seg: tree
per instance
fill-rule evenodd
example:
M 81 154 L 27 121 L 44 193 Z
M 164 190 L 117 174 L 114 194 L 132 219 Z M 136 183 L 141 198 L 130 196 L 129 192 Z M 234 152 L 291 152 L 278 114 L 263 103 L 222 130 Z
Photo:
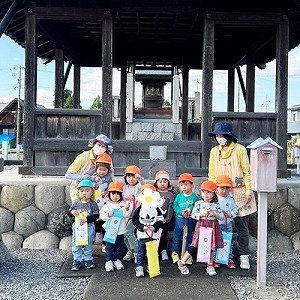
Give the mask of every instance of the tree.
M 74 99 L 73 101 L 72 91 L 69 89 L 65 89 L 64 92 L 64 100 L 63 107 L 66 108 L 74 108 Z
M 164 100 L 163 106 L 166 107 L 170 107 L 171 105 L 169 101 L 168 100 Z
M 102 101 L 99 95 L 94 99 L 92 106 L 91 105 L 90 109 L 101 109 L 102 105 Z

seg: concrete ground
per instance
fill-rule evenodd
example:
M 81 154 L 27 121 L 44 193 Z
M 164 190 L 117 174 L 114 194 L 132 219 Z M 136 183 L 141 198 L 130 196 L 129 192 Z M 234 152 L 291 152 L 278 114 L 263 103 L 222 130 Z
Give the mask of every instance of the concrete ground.
M 83 296 L 83 300 L 93 300 L 98 298 L 114 300 L 125 299 L 154 299 L 158 300 L 163 299 L 183 299 L 187 300 L 206 299 L 215 300 L 213 299 L 231 300 L 238 299 L 235 294 L 227 278 L 228 275 L 254 277 L 256 274 L 256 266 L 252 265 L 250 270 L 242 270 L 238 267 L 235 269 L 228 269 L 226 265 L 221 265 L 221 269 L 216 269 L 218 275 L 214 276 L 209 276 L 206 272 L 206 264 L 194 262 L 193 265 L 189 266 L 190 274 L 186 275 L 182 275 L 177 268 L 177 264 L 172 264 L 172 260 L 164 261 L 160 261 L 161 275 L 150 279 L 148 275 L 145 271 L 145 277 L 137 278 L 135 275 L 135 265 L 133 260 L 129 262 L 123 262 L 125 269 L 120 271 L 106 272 L 104 268 L 105 263 L 103 254 L 100 246 L 95 245 L 94 263 L 98 266 L 94 269 L 86 269 L 83 264 L 79 271 L 71 271 L 72 261 L 72 256 L 70 255 L 63 266 L 59 275 L 61 277 L 79 277 L 92 276 Z

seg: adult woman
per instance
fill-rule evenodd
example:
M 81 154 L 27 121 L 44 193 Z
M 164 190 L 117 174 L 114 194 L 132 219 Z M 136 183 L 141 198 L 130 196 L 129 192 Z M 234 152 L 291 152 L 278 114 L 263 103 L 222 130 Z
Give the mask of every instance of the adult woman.
M 214 137 L 219 145 L 212 148 L 210 152 L 208 179 L 216 182 L 216 178 L 221 175 L 226 175 L 230 177 L 233 183 L 232 194 L 238 208 L 238 214 L 235 220 L 235 226 L 237 233 L 238 246 L 240 257 L 240 269 L 250 269 L 249 256 L 249 228 L 248 230 L 249 215 L 257 211 L 256 203 L 253 192 L 250 188 L 250 167 L 249 160 L 246 148 L 240 144 L 237 143 L 237 137 L 233 132 L 231 123 L 227 122 L 220 122 L 215 124 L 215 130 L 209 133 L 209 136 Z
M 113 150 L 110 139 L 110 138 L 102 133 L 94 138 L 89 140 L 88 145 L 90 147 L 92 147 L 92 149 L 85 151 L 77 156 L 66 172 L 65 178 L 72 180 L 70 187 L 70 194 L 72 202 L 78 199 L 77 194 L 77 186 L 78 182 L 84 179 L 88 179 L 94 181 L 96 175 L 88 175 L 95 173 L 96 169 L 95 161 L 98 155 L 105 153 L 111 154 Z

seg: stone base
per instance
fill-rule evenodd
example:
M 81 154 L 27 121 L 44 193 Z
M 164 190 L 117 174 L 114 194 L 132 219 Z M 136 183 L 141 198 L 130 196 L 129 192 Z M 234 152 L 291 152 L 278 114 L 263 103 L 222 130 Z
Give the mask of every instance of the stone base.
M 164 170 L 168 171 L 170 175 L 170 179 L 176 179 L 176 160 L 159 160 L 143 159 L 139 159 L 139 167 L 141 171 L 141 175 L 144 179 L 153 180 L 154 183 L 156 171 L 157 172 L 163 170 Z

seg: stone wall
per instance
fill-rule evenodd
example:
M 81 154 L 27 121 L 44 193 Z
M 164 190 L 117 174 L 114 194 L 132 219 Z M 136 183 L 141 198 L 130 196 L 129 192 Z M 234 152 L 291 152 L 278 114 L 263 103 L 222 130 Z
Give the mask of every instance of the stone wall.
M 71 250 L 71 221 L 66 212 L 71 204 L 69 193 L 69 186 L 59 185 L 37 185 L 29 184 L 27 185 L 5 185 L 1 187 L 0 214 L 0 227 L 2 231 L 2 239 L 8 248 L 52 249 L 57 248 Z M 268 251 L 300 250 L 300 188 L 279 186 L 277 193 L 268 193 Z M 250 249 L 255 251 L 257 242 L 256 238 L 257 228 L 257 214 L 252 214 L 250 222 L 250 231 L 251 235 L 250 244 Z

